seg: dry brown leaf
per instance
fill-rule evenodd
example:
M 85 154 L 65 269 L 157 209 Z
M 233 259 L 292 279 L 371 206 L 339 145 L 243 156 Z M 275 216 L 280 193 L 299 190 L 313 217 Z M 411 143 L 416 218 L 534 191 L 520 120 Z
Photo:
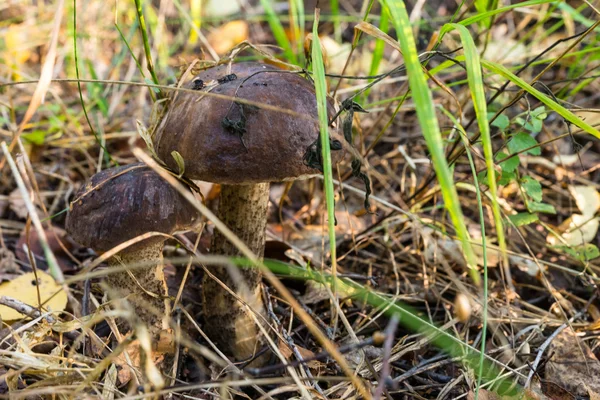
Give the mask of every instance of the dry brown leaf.
M 590 390 L 597 393 L 600 392 L 600 363 L 586 343 L 582 342 L 571 328 L 567 328 L 560 333 L 552 342 L 547 351 L 550 354 L 554 354 L 550 360 L 546 365 L 545 374 L 545 379 L 578 396 L 586 396 Z
M 141 360 L 139 344 L 137 341 L 134 341 L 121 353 L 114 359 L 114 364 L 120 367 L 117 374 L 118 380 L 121 385 L 128 383 L 132 378 L 132 368 L 136 368 L 139 369 L 141 364 Z M 127 363 L 126 352 L 129 357 L 131 364 Z
M 38 285 L 36 289 L 35 276 L 33 272 L 22 275 L 11 281 L 0 284 L 0 296 L 7 296 L 18 300 L 30 306 L 34 307 L 38 307 L 38 287 L 39 289 L 39 295 L 45 310 L 59 311 L 65 309 L 67 302 L 67 294 L 62 290 L 62 286 L 56 283 L 52 276 L 42 271 L 37 271 L 38 281 Z M 0 315 L 3 320 L 11 321 L 21 319 L 24 315 L 11 308 L 4 306 L 0 306 Z
M 240 20 L 234 20 L 226 23 L 213 30 L 208 36 L 207 39 L 210 44 L 219 55 L 225 54 L 235 47 L 235 46 L 248 39 L 249 29 L 247 22 Z

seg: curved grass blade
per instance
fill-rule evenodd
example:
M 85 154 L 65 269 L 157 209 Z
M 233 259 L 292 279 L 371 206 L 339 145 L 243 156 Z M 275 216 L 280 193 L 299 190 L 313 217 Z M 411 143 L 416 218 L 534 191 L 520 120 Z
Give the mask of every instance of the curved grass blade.
M 427 84 L 427 80 L 418 57 L 415 41 L 407 12 L 404 3 L 400 0 L 380 0 L 383 6 L 388 8 L 396 31 L 406 67 L 409 83 L 416 109 L 418 119 L 430 153 L 435 171 L 439 181 L 445 205 L 448 211 L 459 240 L 460 239 L 471 277 L 478 286 L 480 279 L 476 266 L 476 258 L 470 243 L 469 238 L 456 189 L 454 186 L 452 173 L 445 157 L 444 146 L 437 119 L 430 90 Z
M 388 316 L 396 315 L 405 326 L 430 338 L 432 343 L 452 356 L 461 357 L 463 364 L 475 371 L 479 371 L 480 362 L 482 363 L 481 374 L 483 380 L 488 382 L 495 381 L 495 391 L 505 395 L 513 395 L 522 392 L 521 388 L 511 380 L 501 377 L 500 369 L 494 364 L 496 361 L 458 338 L 436 326 L 431 322 L 420 317 L 419 312 L 411 307 L 400 302 L 395 302 L 386 295 L 373 291 L 366 287 L 347 278 L 335 278 L 328 274 L 323 274 L 313 269 L 309 270 L 294 266 L 275 260 L 264 260 L 264 264 L 273 272 L 287 277 L 303 280 L 311 280 L 332 287 L 335 281 L 340 293 L 357 301 L 385 311 Z M 248 261 L 244 259 L 231 259 L 236 265 L 247 266 Z
M 489 61 L 481 60 L 481 64 L 487 69 L 509 80 L 536 98 L 546 106 L 560 115 L 567 121 L 578 127 L 588 133 L 600 139 L 600 131 L 583 121 L 570 111 L 553 100 L 549 97 L 530 85 L 522 79 L 515 75 L 505 67 L 499 64 Z
M 487 103 L 485 95 L 481 64 L 479 54 L 472 37 L 466 27 L 456 23 L 445 25 L 442 31 L 446 31 L 450 28 L 456 29 L 459 33 L 464 50 L 465 61 L 467 72 L 468 83 L 481 136 L 487 172 L 489 188 L 492 200 L 492 208 L 498 243 L 503 257 L 503 265 L 506 279 L 509 287 L 512 287 L 512 283 L 508 261 L 506 244 L 500 207 L 498 203 L 496 177 L 494 165 L 494 156 L 490 131 L 489 124 L 487 117 Z

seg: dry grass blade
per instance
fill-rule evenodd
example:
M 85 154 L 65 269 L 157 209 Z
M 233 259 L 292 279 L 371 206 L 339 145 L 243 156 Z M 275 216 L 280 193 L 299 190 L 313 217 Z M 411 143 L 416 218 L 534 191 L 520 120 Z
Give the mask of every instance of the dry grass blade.
M 160 175 L 175 188 L 191 203 L 195 205 L 199 212 L 215 225 L 227 238 L 230 242 L 234 244 L 251 263 L 256 267 L 261 268 L 265 277 L 269 282 L 291 306 L 300 319 L 304 322 L 309 330 L 319 342 L 339 364 L 343 371 L 351 373 L 349 377 L 358 390 L 362 390 L 366 398 L 371 398 L 359 378 L 352 374 L 347 362 L 344 357 L 335 346 L 320 329 L 311 317 L 289 291 L 280 281 L 247 247 L 240 239 L 233 235 L 229 228 L 219 221 L 213 213 L 201 203 L 198 203 L 190 192 L 185 190 L 181 184 L 173 177 L 160 169 L 159 165 L 147 155 L 140 148 L 135 148 L 131 151 L 141 161 L 145 163 Z

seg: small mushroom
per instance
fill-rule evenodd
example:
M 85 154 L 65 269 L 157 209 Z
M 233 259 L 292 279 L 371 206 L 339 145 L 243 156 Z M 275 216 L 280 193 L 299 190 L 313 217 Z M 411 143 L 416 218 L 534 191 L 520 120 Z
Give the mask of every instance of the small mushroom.
M 177 165 L 171 154 L 175 150 L 185 159 L 185 174 L 189 178 L 222 184 L 218 216 L 258 257 L 263 257 L 270 182 L 300 179 L 320 174 L 318 166 L 306 161 L 308 152 L 314 152 L 319 139 L 319 128 L 315 90 L 312 83 L 298 74 L 261 63 L 240 63 L 218 66 L 202 71 L 183 87 L 197 90 L 197 93 L 180 92 L 175 95 L 154 139 L 155 151 L 172 169 L 177 170 Z M 244 360 L 254 356 L 264 343 L 260 330 L 238 301 L 210 276 L 205 276 L 203 282 L 205 331 L 223 350 L 238 360 Z M 244 283 L 229 275 L 225 267 L 212 266 L 211 273 L 239 295 L 245 286 L 250 290 L 245 295 L 253 309 L 264 316 L 265 312 L 261 294 L 261 275 L 259 270 L 252 268 L 239 270 Z M 220 232 L 215 232 L 211 246 L 211 253 L 232 256 L 242 255 Z M 243 104 L 235 100 L 203 95 L 206 91 L 272 106 L 299 114 L 301 117 L 259 106 Z M 202 89 L 198 90 L 194 82 L 203 81 Z M 334 107 L 329 103 L 329 116 L 333 117 Z M 333 152 L 335 160 L 340 158 L 342 151 Z
M 79 191 L 70 205 L 66 223 L 67 231 L 75 241 L 100 253 L 106 252 L 118 245 L 149 232 L 158 232 L 168 234 L 192 228 L 198 219 L 197 211 L 187 200 L 154 171 L 142 163 L 105 170 L 93 175 Z M 157 338 L 161 332 L 168 329 L 168 319 L 170 312 L 170 304 L 163 269 L 163 257 L 162 253 L 165 236 L 160 235 L 147 238 L 128 247 L 109 259 L 108 263 L 110 267 L 126 267 L 130 265 L 138 264 L 138 268 L 108 274 L 106 282 L 118 298 L 127 298 L 139 319 L 145 323 L 153 337 Z M 139 264 L 145 264 L 140 269 Z

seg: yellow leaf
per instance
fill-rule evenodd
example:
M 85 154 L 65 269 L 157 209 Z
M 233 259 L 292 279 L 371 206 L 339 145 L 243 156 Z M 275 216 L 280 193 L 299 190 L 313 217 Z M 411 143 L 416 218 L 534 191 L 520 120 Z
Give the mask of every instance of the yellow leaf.
M 22 275 L 11 281 L 0 284 L 0 296 L 5 296 L 13 298 L 33 307 L 38 307 L 38 287 L 41 300 L 43 304 L 42 308 L 45 310 L 60 311 L 66 307 L 67 301 L 67 296 L 60 285 L 58 285 L 50 275 L 42 271 L 38 271 L 38 284 L 36 288 L 35 276 L 32 272 Z M 22 319 L 24 315 L 11 308 L 0 305 L 0 315 L 2 319 L 8 321 Z
M 231 21 L 219 27 L 211 32 L 207 38 L 209 43 L 218 54 L 224 54 L 248 38 L 249 30 L 247 22 L 240 20 L 234 20 L 236 21 Z

